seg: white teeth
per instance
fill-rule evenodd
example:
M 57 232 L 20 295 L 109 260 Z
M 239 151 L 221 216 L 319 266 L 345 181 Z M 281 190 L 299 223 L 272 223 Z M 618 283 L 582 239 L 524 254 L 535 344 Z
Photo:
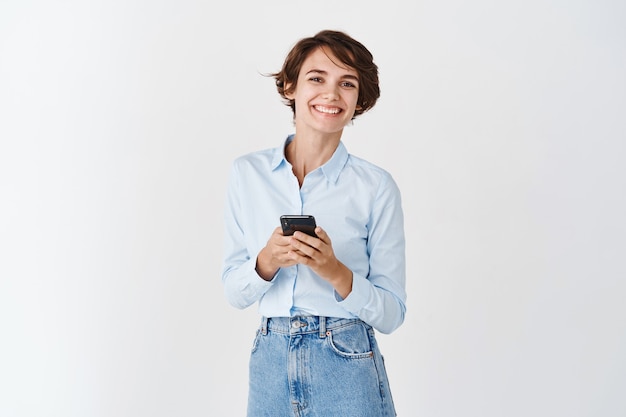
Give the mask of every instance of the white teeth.
M 341 111 L 340 110 L 339 108 L 329 108 L 321 106 L 315 106 L 315 109 L 323 113 L 332 114 L 337 114 Z

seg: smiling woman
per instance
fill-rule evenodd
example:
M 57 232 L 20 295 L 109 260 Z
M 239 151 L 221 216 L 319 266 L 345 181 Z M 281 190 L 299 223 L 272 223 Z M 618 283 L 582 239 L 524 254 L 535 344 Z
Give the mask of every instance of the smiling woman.
M 277 148 L 250 153 L 234 160 L 225 206 L 225 254 L 222 278 L 226 295 L 232 305 L 242 309 L 258 302 L 262 320 L 255 339 L 250 361 L 248 417 L 266 416 L 313 415 L 353 417 L 396 416 L 385 369 L 375 336 L 375 329 L 388 334 L 403 324 L 405 312 L 405 244 L 400 192 L 390 174 L 381 168 L 348 153 L 341 139 L 344 127 L 354 118 L 372 108 L 379 97 L 378 70 L 369 51 L 361 44 L 343 32 L 324 31 L 297 43 L 288 55 L 281 71 L 273 74 L 279 93 L 293 110 L 295 129 Z M 282 214 L 313 215 L 318 221 L 314 236 L 298 231 L 287 237 L 276 224 Z
M 297 134 L 302 137 L 316 138 L 327 135 L 338 138 L 346 125 L 353 118 L 357 108 L 358 92 L 358 75 L 354 69 L 336 64 L 337 58 L 321 47 L 311 53 L 304 61 L 296 86 L 287 85 L 286 98 L 293 101 L 295 106 L 294 117 Z M 295 173 L 301 185 L 307 172 L 300 162 L 296 160 Z M 326 160 L 334 149 L 328 148 L 328 153 L 319 156 Z M 325 139 L 320 139 L 327 143 L 333 143 Z M 292 157 L 297 155 L 292 149 Z M 295 149 L 297 142 L 291 146 Z
M 347 41 L 343 33 L 334 31 L 321 31 L 315 37 L 302 39 L 289 53 L 280 72 L 274 74 L 278 91 L 295 113 L 295 100 L 289 96 L 297 86 L 300 76 L 307 79 L 308 71 L 301 71 L 304 61 L 312 56 L 310 55 L 323 53 L 326 57 L 335 66 L 346 71 L 347 82 L 355 83 L 358 90 L 358 100 L 354 118 L 372 108 L 380 96 L 378 73 L 378 67 L 374 62 L 371 53 L 359 42 L 353 39 Z M 313 67 L 311 71 L 321 71 L 320 75 L 325 75 L 322 70 Z M 360 86 L 358 80 L 363 80 Z M 311 78 L 316 78 L 313 73 Z

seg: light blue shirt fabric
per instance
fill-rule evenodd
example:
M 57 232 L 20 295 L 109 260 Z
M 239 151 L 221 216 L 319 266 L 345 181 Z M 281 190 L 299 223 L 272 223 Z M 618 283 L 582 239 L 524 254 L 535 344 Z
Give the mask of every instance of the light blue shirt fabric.
M 291 134 L 280 147 L 256 152 L 239 157 L 233 162 L 227 192 L 225 209 L 224 260 L 222 276 L 226 298 L 235 307 L 243 309 L 258 301 L 259 314 L 268 317 L 289 317 L 299 315 L 312 315 L 345 318 L 359 318 L 382 333 L 390 333 L 403 323 L 405 312 L 405 243 L 401 197 L 398 187 L 389 173 L 369 162 L 349 154 L 342 141 L 329 161 L 306 176 L 301 188 L 284 153 L 285 146 L 294 138 Z M 342 300 L 330 284 L 318 276 L 308 267 L 300 265 L 279 269 L 270 282 L 262 279 L 255 270 L 257 255 L 266 244 L 274 229 L 280 225 L 279 219 L 282 214 L 310 214 L 329 235 L 336 257 L 353 272 L 352 292 Z

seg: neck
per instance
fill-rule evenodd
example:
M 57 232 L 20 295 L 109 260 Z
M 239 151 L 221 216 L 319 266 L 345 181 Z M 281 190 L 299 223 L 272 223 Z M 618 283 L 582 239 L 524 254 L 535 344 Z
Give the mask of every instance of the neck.
M 292 166 L 293 171 L 301 187 L 306 175 L 310 172 L 320 167 L 331 158 L 338 146 L 341 138 L 341 132 L 323 135 L 303 135 L 297 132 L 294 138 L 287 147 L 285 151 L 286 158 Z

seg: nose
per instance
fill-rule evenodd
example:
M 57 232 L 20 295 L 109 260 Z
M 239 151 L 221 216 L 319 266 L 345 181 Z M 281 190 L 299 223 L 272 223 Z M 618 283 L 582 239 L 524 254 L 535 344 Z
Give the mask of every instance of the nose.
M 328 100 L 333 101 L 337 100 L 339 96 L 338 90 L 338 86 L 328 84 L 323 94 L 323 97 Z

